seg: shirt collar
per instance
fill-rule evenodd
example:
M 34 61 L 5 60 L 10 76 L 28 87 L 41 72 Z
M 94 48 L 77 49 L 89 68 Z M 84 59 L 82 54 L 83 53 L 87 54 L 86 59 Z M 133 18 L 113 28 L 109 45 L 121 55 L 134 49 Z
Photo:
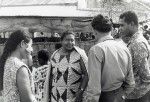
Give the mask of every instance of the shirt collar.
M 140 32 L 136 32 L 131 38 L 130 41 L 132 41 L 136 39 L 138 37 L 139 33 Z
M 99 39 L 98 42 L 99 43 L 103 42 L 107 40 L 113 40 L 114 38 L 110 35 L 106 36 L 105 36 Z
M 139 32 L 136 32 L 130 39 L 127 45 L 127 46 L 131 45 L 129 44 L 134 41 L 140 34 Z

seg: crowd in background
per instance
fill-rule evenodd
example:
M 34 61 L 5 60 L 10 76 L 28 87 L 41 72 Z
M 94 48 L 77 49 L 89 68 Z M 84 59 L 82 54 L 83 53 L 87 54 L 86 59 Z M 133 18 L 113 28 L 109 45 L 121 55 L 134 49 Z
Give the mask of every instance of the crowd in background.
M 145 38 L 143 31 L 139 29 L 138 18 L 136 14 L 132 11 L 128 11 L 121 14 L 118 19 L 119 19 L 118 30 L 117 32 L 113 32 L 113 28 L 114 26 L 109 18 L 100 14 L 94 17 L 91 23 L 92 29 L 93 27 L 94 37 L 91 39 L 95 39 L 96 44 L 91 47 L 89 51 L 88 55 L 86 55 L 85 51 L 75 45 L 75 40 L 76 36 L 74 32 L 68 31 L 63 32 L 60 38 L 61 44 L 55 46 L 56 50 L 50 57 L 48 49 L 43 49 L 38 52 L 36 57 L 32 55 L 33 51 L 32 44 L 32 40 L 28 31 L 23 29 L 13 32 L 8 39 L 5 45 L 3 53 L 0 58 L 0 88 L 2 96 L 4 102 L 150 102 L 150 68 L 149 70 L 150 62 L 150 46 L 148 42 Z
M 55 33 L 50 37 L 44 36 L 46 35 L 42 36 L 43 33 L 41 31 L 40 35 L 41 33 L 41 36 L 36 36 L 32 38 L 32 39 L 34 43 L 39 42 L 60 42 L 61 40 L 60 39 L 60 35 L 63 35 L 58 33 L 55 34 Z M 96 39 L 95 38 L 94 34 L 92 33 L 94 32 L 76 32 L 75 35 L 77 41 L 88 41 Z M 0 44 L 4 44 L 7 40 L 9 37 L 1 37 L 0 35 Z M 9 31 L 10 34 L 9 35 L 12 33 L 10 32 Z

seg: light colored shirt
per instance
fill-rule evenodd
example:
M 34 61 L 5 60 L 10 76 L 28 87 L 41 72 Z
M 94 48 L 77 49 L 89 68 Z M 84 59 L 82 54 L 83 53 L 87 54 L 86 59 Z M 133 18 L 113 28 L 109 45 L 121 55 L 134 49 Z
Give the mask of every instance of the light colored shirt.
M 133 64 L 133 71 L 135 79 L 135 84 L 136 84 L 134 89 L 133 92 L 130 93 L 127 98 L 130 99 L 136 99 L 142 97 L 148 92 L 150 91 L 150 68 L 149 70 L 150 65 L 149 60 L 150 62 L 150 47 L 147 41 L 144 37 L 142 33 L 138 32 L 134 34 L 129 41 L 128 46 L 132 56 Z
M 124 83 L 124 90 L 126 94 L 131 92 L 134 87 L 135 81 L 134 83 L 134 79 L 132 67 L 132 61 L 129 50 L 128 49 L 125 44 L 121 41 L 116 41 L 111 37 L 108 37 L 101 39 L 99 42 L 90 49 L 88 57 L 88 67 L 89 81 L 87 94 L 88 102 L 98 102 L 100 97 L 101 91 L 106 92 L 115 90 L 119 88 L 123 85 L 123 81 Z

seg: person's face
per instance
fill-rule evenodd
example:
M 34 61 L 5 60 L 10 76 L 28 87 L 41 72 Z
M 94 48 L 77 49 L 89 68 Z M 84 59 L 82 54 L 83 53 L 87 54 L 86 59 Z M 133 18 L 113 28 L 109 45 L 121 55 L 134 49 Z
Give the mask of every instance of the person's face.
M 72 34 L 68 34 L 70 35 L 65 36 L 62 42 L 62 47 L 67 50 L 72 50 L 75 44 L 75 36 Z
M 41 65 L 41 66 L 47 63 L 42 59 L 40 58 L 37 60 L 39 61 L 39 65 Z
M 123 37 L 130 36 L 128 37 L 132 36 L 133 25 L 131 24 L 129 24 L 124 21 L 124 17 L 123 19 L 119 19 L 119 25 L 120 23 L 119 31 L 122 37 Z
M 22 50 L 21 51 L 21 56 L 25 59 L 31 58 L 30 57 L 33 51 L 32 44 L 32 40 L 30 40 L 29 43 L 27 43 L 23 41 L 21 43 L 22 48 L 21 46 Z
M 39 66 L 39 62 L 37 57 L 35 56 L 33 56 L 32 60 L 33 58 L 33 65 L 34 67 L 38 67 Z
M 98 32 L 95 30 L 93 30 L 95 37 L 95 41 L 98 41 L 99 39 Z

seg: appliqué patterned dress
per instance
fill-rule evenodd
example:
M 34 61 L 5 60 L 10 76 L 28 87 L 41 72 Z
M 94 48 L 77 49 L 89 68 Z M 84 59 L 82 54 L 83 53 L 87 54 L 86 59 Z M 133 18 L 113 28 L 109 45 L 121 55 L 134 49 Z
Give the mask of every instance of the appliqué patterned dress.
M 82 72 L 80 66 L 80 59 L 81 57 L 79 53 L 78 53 L 74 50 L 68 55 L 61 55 L 58 50 L 52 58 L 51 62 L 51 66 L 53 69 L 52 76 L 53 74 L 52 85 L 52 89 L 51 102 L 72 102 L 75 97 L 75 95 L 79 88 L 82 78 Z
M 26 66 L 22 61 L 15 57 L 11 57 L 9 58 L 8 58 L 5 64 L 4 70 L 3 85 L 3 89 L 4 87 L 3 92 L 4 102 L 20 102 L 19 90 L 18 90 L 16 82 L 16 75 L 19 68 L 23 66 Z M 29 69 L 28 68 L 27 66 L 28 72 L 29 70 L 30 80 L 31 78 L 31 74 Z

